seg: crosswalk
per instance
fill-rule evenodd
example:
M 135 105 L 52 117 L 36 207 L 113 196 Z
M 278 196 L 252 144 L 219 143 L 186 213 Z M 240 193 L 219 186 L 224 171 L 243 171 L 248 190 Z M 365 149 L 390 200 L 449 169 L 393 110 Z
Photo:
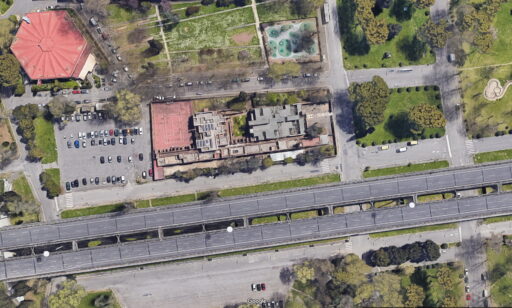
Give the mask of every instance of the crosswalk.
M 474 144 L 472 140 L 466 140 L 465 143 L 467 152 L 470 154 L 475 154 L 476 152 L 475 147 L 474 149 Z
M 348 253 L 351 253 L 353 249 L 352 241 L 347 241 L 349 242 L 345 242 L 345 247 Z
M 65 205 L 68 209 L 69 208 L 73 207 L 73 197 L 72 193 L 67 193 L 64 195 L 65 201 Z

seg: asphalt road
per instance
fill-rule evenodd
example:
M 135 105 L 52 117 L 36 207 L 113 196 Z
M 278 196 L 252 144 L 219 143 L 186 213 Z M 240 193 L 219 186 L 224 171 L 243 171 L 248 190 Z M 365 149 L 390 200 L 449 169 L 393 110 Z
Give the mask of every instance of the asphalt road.
M 382 200 L 432 191 L 452 191 L 458 188 L 477 187 L 502 181 L 510 181 L 512 177 L 511 163 L 493 166 L 477 167 L 469 169 L 440 171 L 435 173 L 369 181 L 359 183 L 320 188 L 312 188 L 286 193 L 274 193 L 266 196 L 246 197 L 197 205 L 174 206 L 170 208 L 154 208 L 120 216 L 115 215 L 108 217 L 88 217 L 70 221 L 64 220 L 56 223 L 25 225 L 13 227 L 0 231 L 0 248 L 30 246 L 36 243 L 43 244 L 109 235 L 183 224 L 196 224 L 208 221 L 216 221 L 244 217 L 257 217 L 272 213 L 292 212 L 301 209 L 319 208 L 334 204 L 356 204 L 373 200 Z M 375 216 L 371 211 L 351 214 L 346 227 L 350 227 L 358 218 L 361 224 L 373 225 L 373 223 L 386 222 L 390 219 L 400 221 L 415 220 L 397 208 L 390 208 L 383 217 Z M 462 202 L 464 206 L 460 211 L 464 213 L 467 205 L 471 209 L 485 206 L 482 202 L 483 198 L 474 198 L 478 203 L 466 205 L 464 199 L 458 201 L 454 199 L 441 202 L 433 209 L 441 211 L 457 210 L 454 204 Z M 341 215 L 332 223 L 341 225 L 345 215 Z M 485 198 L 504 198 L 508 195 L 494 195 Z M 426 217 L 433 214 L 432 209 L 430 213 L 425 213 Z M 323 226 L 317 226 L 321 231 Z

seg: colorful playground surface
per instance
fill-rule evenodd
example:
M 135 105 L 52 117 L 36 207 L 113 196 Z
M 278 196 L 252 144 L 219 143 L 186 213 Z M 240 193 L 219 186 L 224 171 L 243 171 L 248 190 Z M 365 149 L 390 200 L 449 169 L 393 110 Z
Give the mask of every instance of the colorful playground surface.
M 278 62 L 293 60 L 298 62 L 313 61 L 320 61 L 320 52 L 319 48 L 317 27 L 315 19 L 307 19 L 305 20 L 299 20 L 285 21 L 263 25 L 266 45 L 269 61 Z

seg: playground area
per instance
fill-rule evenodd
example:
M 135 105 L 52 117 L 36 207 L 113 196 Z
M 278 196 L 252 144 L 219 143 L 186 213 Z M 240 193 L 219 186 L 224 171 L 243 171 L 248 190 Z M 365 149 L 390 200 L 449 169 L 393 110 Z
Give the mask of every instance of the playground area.
M 484 91 L 484 96 L 487 100 L 494 101 L 502 98 L 505 94 L 508 88 L 512 83 L 512 81 L 507 81 L 503 87 L 501 85 L 500 81 L 496 79 L 490 79 L 488 82 L 486 87 Z
M 320 61 L 320 52 L 318 40 L 318 34 L 317 30 L 316 19 L 312 19 L 285 21 L 266 24 L 262 25 L 264 30 L 264 35 L 269 62 L 283 62 L 287 61 L 308 62 Z

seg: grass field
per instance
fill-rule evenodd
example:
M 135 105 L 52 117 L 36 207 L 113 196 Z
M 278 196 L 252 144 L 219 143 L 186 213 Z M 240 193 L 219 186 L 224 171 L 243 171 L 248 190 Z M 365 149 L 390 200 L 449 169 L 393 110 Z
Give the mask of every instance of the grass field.
M 363 176 L 365 178 L 384 176 L 392 175 L 397 174 L 401 174 L 415 172 L 426 171 L 436 169 L 445 168 L 449 167 L 448 161 L 437 161 L 425 163 L 407 165 L 405 166 L 401 166 L 386 168 L 364 171 Z
M 479 153 L 474 155 L 473 159 L 475 163 L 482 163 L 495 161 L 506 160 L 512 160 L 512 150 L 508 149 L 510 150 L 505 150 L 490 152 Z
M 435 97 L 440 93 L 430 85 L 426 91 L 424 87 L 419 87 L 419 91 L 416 91 L 416 87 L 411 87 L 409 92 L 403 88 L 401 93 L 398 93 L 397 89 L 393 89 L 393 93 L 390 96 L 390 100 L 386 108 L 384 115 L 385 120 L 381 123 L 375 126 L 375 131 L 359 139 L 360 142 L 370 146 L 373 142 L 376 144 L 381 144 L 385 141 L 387 142 L 397 140 L 399 141 L 412 140 L 414 136 L 409 131 L 403 132 L 402 116 L 410 110 L 413 106 L 426 103 L 432 105 L 441 107 L 441 101 Z M 427 137 L 437 134 L 442 137 L 445 133 L 444 128 L 432 128 L 425 130 L 424 135 Z
M 1 19 L 0 22 L 0 46 L 3 46 L 10 45 L 10 41 L 12 40 L 13 36 L 14 35 L 10 32 L 15 28 L 15 26 L 10 20 L 6 19 Z M 2 1 L 0 1 L 0 7 L 1 5 Z M 1 7 L 0 9 L 0 15 L 1 13 Z
M 13 191 L 20 195 L 23 201 L 31 202 L 35 201 L 35 199 L 32 191 L 27 179 L 24 175 L 21 175 L 13 181 L 12 186 Z
M 73 218 L 77 217 L 94 215 L 110 213 L 122 211 L 124 209 L 124 205 L 121 203 L 117 204 L 105 205 L 100 206 L 83 208 L 81 209 L 65 210 L 61 212 L 61 218 L 65 219 L 68 218 Z
M 455 194 L 451 192 L 446 192 L 448 193 L 443 193 L 426 195 L 422 195 L 417 197 L 418 204 L 419 203 L 430 202 L 435 201 L 439 201 L 449 199 L 451 199 L 455 197 Z
M 344 53 L 344 68 L 349 69 L 376 68 L 387 67 L 398 67 L 401 62 L 404 65 L 430 64 L 435 62 L 435 57 L 427 46 L 427 51 L 423 57 L 418 61 L 411 61 L 407 59 L 404 50 L 408 50 L 406 46 L 412 39 L 420 27 L 429 17 L 424 15 L 426 10 L 416 10 L 411 20 L 402 22 L 398 22 L 394 16 L 391 16 L 390 9 L 385 9 L 378 17 L 387 20 L 387 24 L 399 24 L 403 27 L 398 35 L 391 40 L 379 45 L 372 45 L 368 53 L 364 55 L 351 55 L 347 52 Z M 359 36 L 362 36 L 362 30 L 358 26 L 355 33 Z M 391 54 L 391 58 L 383 59 L 383 55 L 387 52 Z
M 280 221 L 286 221 L 286 215 L 278 215 L 276 216 L 270 216 L 253 218 L 250 222 L 251 225 L 263 224 L 270 223 L 274 223 Z
M 48 121 L 41 117 L 39 117 L 34 120 L 35 134 L 35 147 L 41 149 L 39 150 L 43 153 L 43 157 L 41 161 L 43 164 L 55 162 L 57 161 L 57 153 L 55 137 L 52 122 Z
M 397 206 L 398 204 L 397 200 L 386 200 L 382 201 L 376 201 L 374 204 L 375 208 L 390 207 Z
M 512 215 L 505 215 L 507 216 L 503 216 L 491 217 L 483 219 L 483 223 L 486 224 L 496 223 L 500 222 L 511 221 L 512 219 Z
M 179 15 L 180 19 L 184 19 L 188 18 L 220 12 L 225 10 L 237 8 L 237 6 L 233 4 L 229 5 L 230 6 L 219 7 L 214 4 L 208 5 L 207 6 L 203 5 L 199 2 L 193 2 L 189 3 L 172 4 L 173 11 Z M 200 8 L 198 12 L 190 16 L 186 16 L 186 8 L 192 6 L 197 6 Z
M 86 296 L 84 296 L 80 302 L 79 306 L 76 308 L 93 308 L 98 307 L 94 305 L 94 300 L 101 295 L 107 295 L 112 297 L 114 296 L 112 292 L 113 291 L 101 291 L 97 292 L 88 292 Z M 108 307 L 115 308 L 119 308 L 121 307 L 117 302 L 114 297 L 113 305 Z
M 512 184 L 502 184 L 502 191 L 506 192 L 507 191 L 512 191 Z
M 490 292 L 493 302 L 499 307 L 512 307 L 512 298 L 510 295 L 510 291 L 512 288 L 512 248 L 504 245 L 503 245 L 498 248 L 492 247 L 487 248 L 487 259 L 488 271 L 491 284 L 491 292 Z
M 339 182 L 340 178 L 339 174 L 329 174 L 320 176 L 294 180 L 279 182 L 270 183 L 244 187 L 234 188 L 221 190 L 219 193 L 220 196 L 225 197 L 257 193 L 261 192 L 278 190 L 294 188 L 299 187 L 312 186 L 322 184 L 332 183 Z
M 397 230 L 390 231 L 384 232 L 373 233 L 369 235 L 372 238 L 378 238 L 408 234 L 424 232 L 430 231 L 434 231 L 448 229 L 454 229 L 458 227 L 459 226 L 455 223 L 451 223 L 453 224 L 444 224 L 428 226 L 413 228 Z
M 205 48 L 223 48 L 233 46 L 232 38 L 234 34 L 239 34 L 237 28 L 245 26 L 254 23 L 254 17 L 251 8 L 245 8 L 220 14 L 213 15 L 188 21 L 182 21 L 170 31 L 166 33 L 166 38 L 169 50 L 174 51 L 197 50 Z M 252 30 L 247 31 L 252 31 L 248 34 L 253 34 Z
M 257 5 L 257 10 L 260 21 L 262 23 L 287 20 L 302 19 L 303 17 L 299 16 L 292 11 L 292 5 L 290 0 L 278 0 L 276 1 Z M 305 17 L 316 17 L 316 11 L 313 11 L 310 15 Z
M 136 10 L 130 10 L 122 7 L 116 4 L 109 4 L 107 7 L 108 16 L 107 20 L 107 24 L 111 25 L 131 22 L 142 19 L 146 18 L 149 16 L 156 14 L 155 6 L 151 6 L 150 10 L 144 13 L 142 13 Z
M 246 115 L 242 115 L 233 118 L 233 134 L 236 136 L 244 136 L 246 132 L 247 128 L 247 117 Z
M 4 0 L 0 0 L 0 15 L 4 14 L 11 6 L 12 4 L 11 5 L 7 4 L 8 3 Z M 13 0 L 13 1 L 11 3 L 15 1 Z
M 310 211 L 305 211 L 293 213 L 290 214 L 290 218 L 291 220 L 306 219 L 315 217 L 319 216 L 318 211 L 316 210 L 312 210 Z

